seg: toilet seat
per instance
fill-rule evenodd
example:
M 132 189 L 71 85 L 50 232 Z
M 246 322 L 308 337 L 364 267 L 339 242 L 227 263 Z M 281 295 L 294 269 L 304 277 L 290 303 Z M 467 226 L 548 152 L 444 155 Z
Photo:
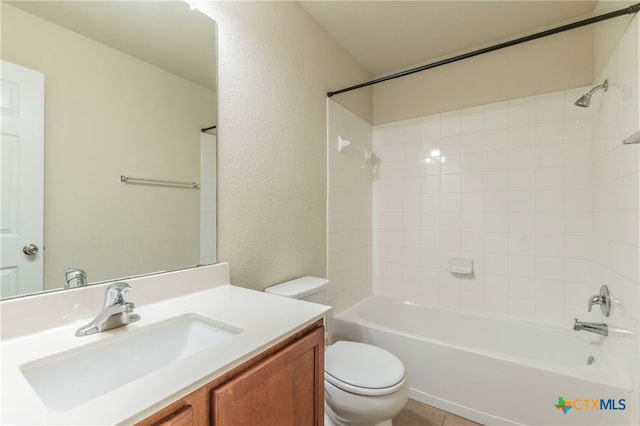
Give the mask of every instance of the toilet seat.
M 401 388 L 405 381 L 405 372 L 403 364 L 396 356 L 381 348 L 371 345 L 357 342 L 339 341 L 326 349 L 325 354 L 325 379 L 333 385 L 345 391 L 361 395 L 368 395 L 375 396 L 391 394 Z

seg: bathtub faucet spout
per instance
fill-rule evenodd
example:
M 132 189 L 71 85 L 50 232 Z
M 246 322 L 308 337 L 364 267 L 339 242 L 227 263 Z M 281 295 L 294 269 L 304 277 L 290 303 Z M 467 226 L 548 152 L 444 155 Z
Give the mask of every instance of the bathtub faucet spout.
M 608 334 L 608 325 L 605 323 L 597 323 L 585 322 L 579 321 L 576 317 L 573 327 L 574 330 L 578 331 L 582 331 L 582 330 L 594 333 L 605 336 L 609 335 Z

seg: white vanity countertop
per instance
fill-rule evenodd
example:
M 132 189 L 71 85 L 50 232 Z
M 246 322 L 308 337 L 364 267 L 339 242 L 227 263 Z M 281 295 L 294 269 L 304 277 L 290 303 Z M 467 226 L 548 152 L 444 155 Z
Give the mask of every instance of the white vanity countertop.
M 134 311 L 142 317 L 139 321 L 127 326 L 84 337 L 74 336 L 76 329 L 93 318 L 86 317 L 73 323 L 33 332 L 2 339 L 0 349 L 1 372 L 0 377 L 0 424 L 66 424 L 132 424 L 145 418 L 251 358 L 271 346 L 327 315 L 330 307 L 275 296 L 227 284 L 220 285 L 144 305 L 136 303 L 136 284 L 130 280 L 132 289 L 128 298 L 138 306 Z M 216 345 L 151 373 L 67 411 L 57 411 L 50 409 L 44 404 L 20 371 L 20 366 L 31 361 L 96 342 L 102 341 L 186 313 L 195 314 L 237 327 L 243 331 Z M 3 321 L 8 320 L 3 312 Z

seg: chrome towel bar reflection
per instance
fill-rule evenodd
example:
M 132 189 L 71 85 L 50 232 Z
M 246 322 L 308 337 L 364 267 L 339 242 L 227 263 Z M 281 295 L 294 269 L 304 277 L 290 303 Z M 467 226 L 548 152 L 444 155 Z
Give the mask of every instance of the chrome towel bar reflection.
M 133 177 L 122 175 L 120 177 L 120 181 L 124 183 L 152 184 L 192 188 L 198 188 L 199 184 L 196 182 L 190 182 L 178 181 L 164 180 L 144 178 Z

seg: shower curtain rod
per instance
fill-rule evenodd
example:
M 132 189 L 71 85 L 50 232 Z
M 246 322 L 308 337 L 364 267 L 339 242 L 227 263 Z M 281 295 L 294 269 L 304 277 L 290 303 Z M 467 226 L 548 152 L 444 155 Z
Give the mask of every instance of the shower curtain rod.
M 541 38 L 578 28 L 621 16 L 631 14 L 637 14 L 640 10 L 640 2 L 628 7 L 600 15 L 533 34 L 466 53 L 425 65 L 414 68 L 345 88 L 339 90 L 327 92 L 327 97 L 331 97 L 335 95 L 365 87 L 430 69 L 498 50 Z

